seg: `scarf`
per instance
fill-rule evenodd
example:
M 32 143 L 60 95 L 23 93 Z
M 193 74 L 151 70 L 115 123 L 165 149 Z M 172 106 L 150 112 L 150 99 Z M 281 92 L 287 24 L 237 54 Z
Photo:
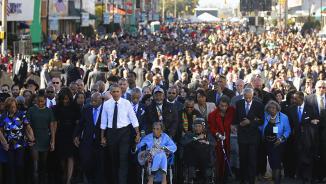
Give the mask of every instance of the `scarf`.
M 185 111 L 185 109 L 182 114 L 182 120 L 183 124 L 182 125 L 186 133 L 188 130 L 188 122 L 187 115 Z M 193 122 L 196 118 L 196 115 L 194 113 L 193 118 Z

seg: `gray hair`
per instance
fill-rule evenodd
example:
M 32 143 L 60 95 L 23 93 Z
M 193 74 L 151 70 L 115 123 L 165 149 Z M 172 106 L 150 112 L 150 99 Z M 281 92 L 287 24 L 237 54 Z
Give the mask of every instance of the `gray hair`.
M 163 133 L 165 130 L 165 125 L 163 123 L 159 122 L 154 122 L 152 126 L 153 129 L 155 125 L 160 125 Z
M 22 96 L 17 96 L 16 99 L 18 103 L 20 102 L 25 103 L 25 98 Z
M 326 85 L 325 81 L 321 80 L 317 81 L 317 82 L 315 86 L 320 86 L 318 85 L 324 84 L 325 87 Z
M 268 102 L 265 107 L 265 112 L 268 112 L 268 109 L 270 105 L 275 105 L 278 112 L 281 111 L 281 107 L 276 101 L 272 100 L 273 101 Z
M 245 88 L 243 91 L 243 94 L 248 94 L 249 93 L 253 94 L 254 93 L 253 89 L 249 88 Z
M 83 86 L 84 84 L 84 83 L 82 79 L 80 79 L 76 80 L 76 83 L 81 82 L 82 82 Z
M 141 95 L 141 91 L 137 88 L 136 87 L 131 90 L 131 94 L 136 93 L 140 93 Z

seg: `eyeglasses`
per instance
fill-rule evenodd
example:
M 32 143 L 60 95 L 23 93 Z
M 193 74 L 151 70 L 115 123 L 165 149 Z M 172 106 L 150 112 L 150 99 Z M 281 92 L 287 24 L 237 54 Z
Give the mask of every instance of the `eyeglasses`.
M 173 95 L 177 93 L 168 92 L 168 94 L 173 94 Z
M 185 106 L 186 109 L 193 109 L 194 107 Z
M 54 93 L 54 91 L 46 91 L 46 93 Z
M 61 82 L 51 82 L 54 84 L 59 84 Z

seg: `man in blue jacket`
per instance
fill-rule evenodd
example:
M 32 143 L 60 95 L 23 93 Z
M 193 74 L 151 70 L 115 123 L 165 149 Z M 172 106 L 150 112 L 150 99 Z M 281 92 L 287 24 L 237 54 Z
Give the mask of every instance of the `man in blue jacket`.
M 101 144 L 101 129 L 100 129 L 102 109 L 103 109 L 102 100 L 100 93 L 96 92 L 91 97 L 91 105 L 86 107 L 82 109 L 82 115 L 79 122 L 76 126 L 73 134 L 75 146 L 79 147 L 80 143 L 80 135 L 84 129 L 84 132 L 82 142 L 83 163 L 84 167 L 86 176 L 89 183 L 104 183 L 104 148 Z

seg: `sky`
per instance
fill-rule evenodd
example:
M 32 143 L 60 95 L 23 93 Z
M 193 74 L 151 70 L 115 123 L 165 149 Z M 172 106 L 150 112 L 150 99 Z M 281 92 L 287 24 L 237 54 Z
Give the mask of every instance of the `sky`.
M 227 7 L 227 8 L 231 7 L 232 8 L 237 8 L 240 0 L 226 0 L 226 4 L 224 4 L 225 0 L 199 0 L 199 3 L 200 7 L 205 8 L 210 8 L 208 7 L 215 8 L 219 8 L 217 7 L 223 8 Z

